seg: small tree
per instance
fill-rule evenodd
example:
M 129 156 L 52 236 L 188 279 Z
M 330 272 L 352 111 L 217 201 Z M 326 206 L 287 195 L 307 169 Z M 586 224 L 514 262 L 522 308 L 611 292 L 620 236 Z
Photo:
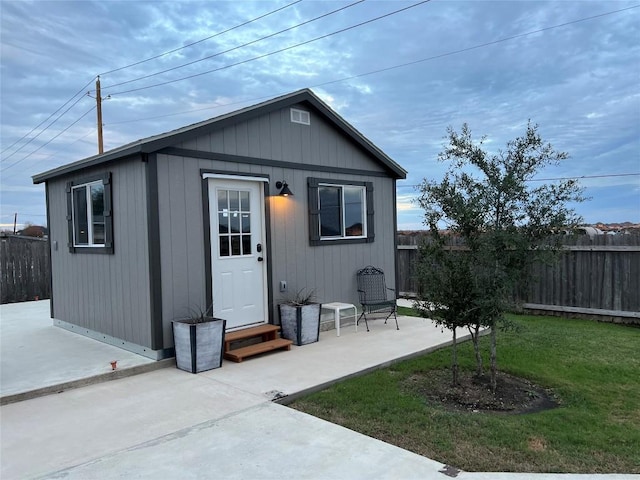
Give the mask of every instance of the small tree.
M 431 241 L 420 246 L 419 253 L 421 260 L 417 265 L 417 274 L 420 279 L 420 292 L 414 307 L 420 312 L 421 316 L 434 320 L 438 326 L 452 330 L 452 382 L 455 387 L 458 383 L 457 328 L 470 328 L 477 317 L 473 303 L 468 300 L 475 297 L 475 289 L 470 255 L 465 252 L 447 250 L 447 238 L 435 230 Z
M 439 155 L 439 161 L 450 163 L 442 182 L 422 181 L 418 202 L 425 210 L 425 224 L 429 227 L 431 239 L 423 249 L 419 269 L 422 288 L 418 302 L 424 314 L 429 313 L 425 305 L 438 304 L 437 320 L 448 328 L 455 325 L 469 328 L 474 342 L 478 373 L 482 374 L 482 359 L 478 345 L 478 335 L 482 325 L 490 328 L 491 387 L 495 393 L 497 364 L 496 330 L 505 313 L 514 303 L 513 289 L 527 273 L 529 265 L 553 254 L 558 250 L 559 244 L 550 240 L 550 233 L 557 229 L 576 227 L 581 220 L 567 203 L 582 201 L 581 189 L 575 180 L 566 180 L 558 183 L 533 186 L 530 182 L 537 173 L 546 166 L 556 164 L 569 157 L 566 153 L 555 151 L 551 145 L 543 143 L 536 126 L 529 123 L 525 135 L 508 142 L 504 151 L 489 154 L 484 148 L 485 136 L 476 143 L 472 138 L 470 129 L 464 124 L 460 133 L 448 128 L 448 144 Z M 453 235 L 461 239 L 464 250 L 453 254 L 443 240 L 439 227 L 444 227 Z M 456 279 L 445 287 L 435 285 L 430 276 L 430 267 L 437 277 Z M 444 310 L 448 310 L 446 322 L 442 320 Z M 469 279 L 460 278 L 463 270 Z M 456 314 L 457 320 L 449 319 Z

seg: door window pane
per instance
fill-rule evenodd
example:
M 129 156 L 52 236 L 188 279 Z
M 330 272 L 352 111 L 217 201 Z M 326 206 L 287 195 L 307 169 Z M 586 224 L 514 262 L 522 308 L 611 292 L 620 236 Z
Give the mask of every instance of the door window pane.
M 249 193 L 248 191 L 247 191 L 240 192 L 241 209 L 244 213 L 250 211 L 250 200 Z
M 226 190 L 218 190 L 218 210 L 220 211 L 228 208 L 228 195 Z
M 250 214 L 248 213 L 242 213 L 241 225 L 242 229 L 242 233 L 251 233 L 250 222 Z
M 244 255 L 248 255 L 252 253 L 251 246 L 251 235 L 242 235 L 242 254 Z
M 233 256 L 237 256 L 241 255 L 240 239 L 240 235 L 232 235 L 231 238 L 231 255 Z
M 224 213 L 219 213 L 218 216 L 219 230 L 219 234 L 225 234 L 229 232 L 229 217 L 227 213 L 226 212 Z
M 223 257 L 246 255 L 252 255 L 252 250 L 250 192 L 237 190 L 218 190 L 217 194 L 218 208 L 219 241 L 220 256 Z
M 239 192 L 237 191 L 228 191 L 229 197 L 229 208 L 232 212 L 234 211 L 238 211 L 240 206 L 239 201 Z
M 232 212 L 230 216 L 230 232 L 233 233 L 240 233 L 240 216 L 238 212 Z
M 229 255 L 229 236 L 227 235 L 220 235 L 219 238 L 219 245 L 220 257 L 228 257 Z

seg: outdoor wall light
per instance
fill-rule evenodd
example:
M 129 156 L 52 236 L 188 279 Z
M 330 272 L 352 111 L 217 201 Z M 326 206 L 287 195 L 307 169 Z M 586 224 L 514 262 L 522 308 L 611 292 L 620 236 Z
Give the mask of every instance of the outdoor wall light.
M 275 185 L 277 189 L 281 189 L 279 193 L 280 196 L 288 197 L 289 196 L 293 196 L 292 192 L 289 188 L 287 183 L 285 182 L 277 181 Z

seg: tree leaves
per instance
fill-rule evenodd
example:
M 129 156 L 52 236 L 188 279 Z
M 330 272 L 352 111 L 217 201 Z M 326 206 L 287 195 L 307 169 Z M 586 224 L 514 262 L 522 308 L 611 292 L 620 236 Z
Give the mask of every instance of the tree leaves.
M 440 325 L 452 330 L 461 327 L 477 330 L 479 326 L 486 326 L 492 329 L 492 384 L 495 385 L 495 328 L 514 301 L 514 289 L 521 282 L 532 262 L 552 257 L 558 246 L 550 237 L 551 233 L 577 227 L 582 220 L 570 207 L 570 203 L 584 201 L 581 188 L 575 179 L 533 186 L 531 180 L 548 165 L 555 165 L 568 158 L 568 153 L 556 151 L 549 142 L 545 144 L 534 125 L 529 121 L 525 134 L 506 143 L 506 149 L 491 153 L 485 149 L 486 136 L 475 141 L 466 123 L 459 133 L 448 127 L 448 143 L 438 157 L 439 161 L 449 163 L 449 168 L 440 182 L 425 179 L 420 186 L 418 202 L 425 212 L 423 221 L 430 229 L 430 240 L 422 246 L 416 272 L 420 280 L 419 298 L 416 305 L 422 315 L 431 317 Z

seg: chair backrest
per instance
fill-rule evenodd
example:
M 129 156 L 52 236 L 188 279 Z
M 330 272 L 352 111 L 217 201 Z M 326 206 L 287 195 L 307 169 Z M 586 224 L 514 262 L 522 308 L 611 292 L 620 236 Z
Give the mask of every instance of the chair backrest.
M 384 273 L 381 269 L 373 266 L 368 266 L 356 272 L 358 291 L 361 304 L 387 301 L 387 291 Z

